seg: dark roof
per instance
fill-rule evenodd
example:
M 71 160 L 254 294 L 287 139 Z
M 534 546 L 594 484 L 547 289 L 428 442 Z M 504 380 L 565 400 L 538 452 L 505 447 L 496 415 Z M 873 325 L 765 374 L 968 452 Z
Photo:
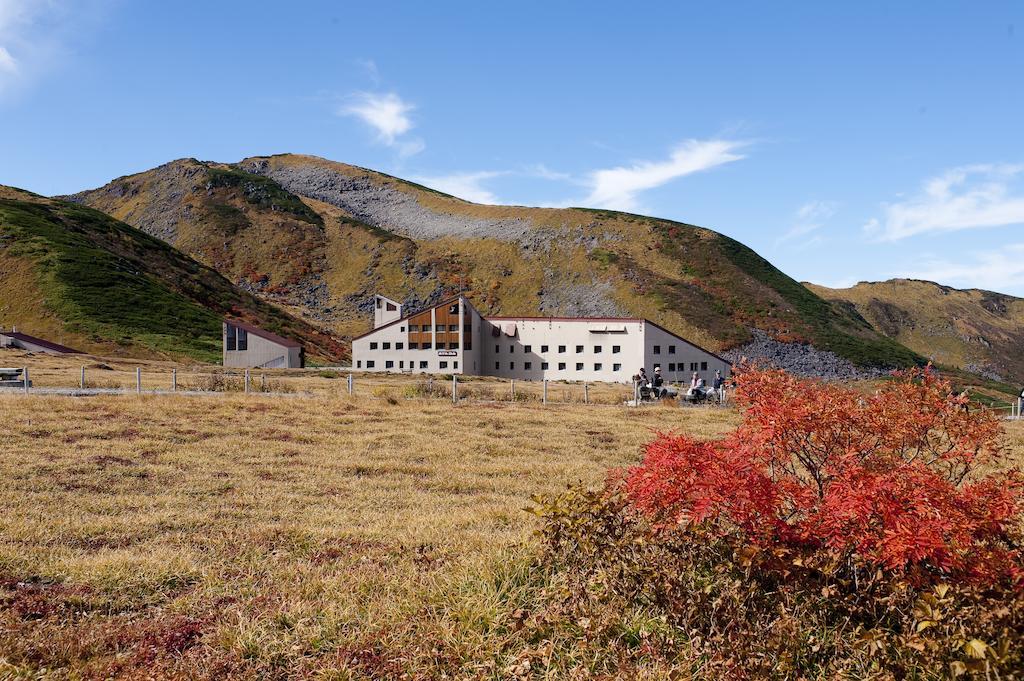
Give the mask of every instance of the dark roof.
M 285 338 L 241 321 L 232 319 L 225 319 L 225 322 L 231 325 L 242 329 L 249 333 L 265 339 L 282 346 L 293 348 L 301 348 L 301 344 L 293 340 Z
M 34 344 L 56 352 L 68 354 L 82 354 L 80 351 L 55 343 L 20 332 L 12 331 L 0 331 L 0 335 L 6 336 L 10 338 Z
M 382 325 L 362 334 L 352 337 L 353 341 L 363 338 L 381 330 L 430 310 L 458 301 L 462 296 L 456 296 L 437 303 L 428 307 L 420 309 L 390 322 Z

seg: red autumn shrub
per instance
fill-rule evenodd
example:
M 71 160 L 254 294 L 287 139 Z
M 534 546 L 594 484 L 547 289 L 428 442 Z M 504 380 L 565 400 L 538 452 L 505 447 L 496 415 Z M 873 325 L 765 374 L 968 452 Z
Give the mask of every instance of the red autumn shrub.
M 720 441 L 700 442 L 678 435 L 662 434 L 649 444 L 643 462 L 627 473 L 626 490 L 633 504 L 664 528 L 701 525 L 721 536 L 734 536 L 760 546 L 830 551 L 838 558 L 859 561 L 922 581 L 953 575 L 979 585 L 1007 581 L 1024 586 L 1024 569 L 1015 534 L 1024 505 L 1024 477 L 1001 466 L 1000 426 L 992 413 L 968 409 L 967 397 L 953 393 L 950 384 L 929 368 L 906 371 L 872 395 L 837 385 L 797 379 L 779 370 L 742 369 L 738 376 L 737 400 L 744 408 L 743 422 L 737 430 Z

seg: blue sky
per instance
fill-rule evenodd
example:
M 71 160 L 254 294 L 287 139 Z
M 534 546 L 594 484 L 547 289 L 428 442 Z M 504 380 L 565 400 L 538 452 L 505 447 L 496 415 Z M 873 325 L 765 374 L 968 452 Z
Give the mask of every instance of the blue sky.
M 395 3 L 80 0 L 0 0 L 0 182 L 50 195 L 80 190 L 181 157 L 232 162 L 251 155 L 288 152 L 316 154 L 413 179 L 471 200 L 529 205 L 592 205 L 657 215 L 716 229 L 745 242 L 795 278 L 836 286 L 906 275 L 1024 295 L 1024 2 L 721 3 L 481 2 Z

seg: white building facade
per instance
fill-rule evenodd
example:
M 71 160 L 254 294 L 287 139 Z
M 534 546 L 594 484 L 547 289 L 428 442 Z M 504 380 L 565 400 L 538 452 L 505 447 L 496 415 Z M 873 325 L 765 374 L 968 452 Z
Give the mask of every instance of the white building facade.
M 688 382 L 694 372 L 710 383 L 716 370 L 727 376 L 731 367 L 728 361 L 642 318 L 586 318 L 482 317 L 464 297 L 453 298 L 411 315 L 401 317 L 401 305 L 378 295 L 377 310 L 393 306 L 399 315 L 383 323 L 379 314 L 375 314 L 376 329 L 352 340 L 353 367 L 356 371 L 484 375 L 521 380 L 629 382 L 642 366 L 650 373 L 659 366 L 667 381 Z

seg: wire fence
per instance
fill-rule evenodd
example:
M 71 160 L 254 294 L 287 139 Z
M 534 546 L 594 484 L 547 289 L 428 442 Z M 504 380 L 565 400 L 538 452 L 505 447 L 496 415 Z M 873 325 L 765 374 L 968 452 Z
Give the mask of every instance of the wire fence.
M 554 404 L 634 405 L 640 402 L 631 384 L 591 382 L 513 380 L 478 376 L 417 374 L 371 374 L 332 369 L 287 370 L 184 368 L 151 367 L 115 368 L 100 362 L 73 369 L 66 367 L 23 367 L 17 370 L 17 376 L 0 374 L 0 392 L 11 393 L 74 395 L 127 394 L 170 395 L 269 394 L 301 397 L 324 396 L 344 396 L 361 399 L 377 399 L 395 403 L 404 399 L 424 399 L 443 400 L 453 403 L 490 402 Z M 681 394 L 686 391 L 682 386 L 673 386 Z

